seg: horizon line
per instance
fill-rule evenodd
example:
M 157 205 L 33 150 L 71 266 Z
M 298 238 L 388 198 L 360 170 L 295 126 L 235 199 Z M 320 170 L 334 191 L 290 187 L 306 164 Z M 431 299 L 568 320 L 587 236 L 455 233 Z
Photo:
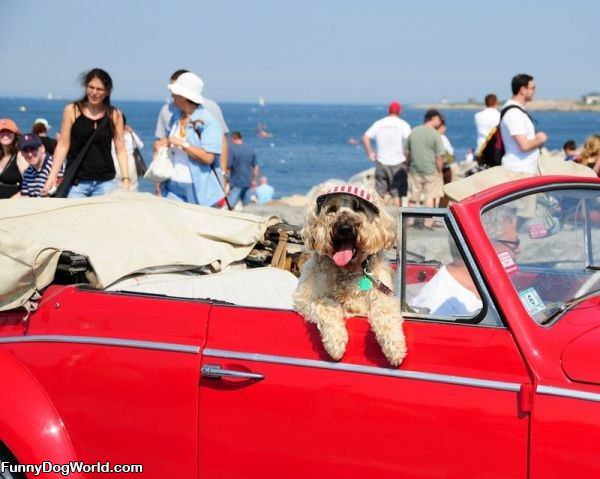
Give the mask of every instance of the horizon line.
M 386 108 L 390 101 L 380 102 L 357 102 L 335 101 L 321 100 L 323 101 L 306 101 L 287 100 L 283 101 L 271 101 L 265 102 L 265 105 L 320 105 L 343 106 L 372 106 Z M 465 100 L 463 101 L 421 101 L 409 103 L 401 102 L 403 107 L 421 109 L 429 105 L 434 105 L 438 106 L 447 105 L 470 105 L 475 106 L 485 104 L 482 102 L 471 102 Z M 63 101 L 71 102 L 76 100 L 59 97 L 49 99 L 41 96 L 20 96 L 22 95 L 10 96 L 0 95 L 0 100 L 36 100 L 52 102 Z M 121 101 L 128 102 L 147 102 L 164 104 L 167 98 L 160 100 L 135 98 L 113 97 L 110 101 L 115 102 Z M 229 104 L 260 105 L 259 101 L 241 100 L 213 100 L 220 104 Z M 534 102 L 545 101 L 581 101 L 582 96 L 574 98 L 543 98 L 535 99 Z M 498 99 L 501 101 L 506 101 L 508 99 Z

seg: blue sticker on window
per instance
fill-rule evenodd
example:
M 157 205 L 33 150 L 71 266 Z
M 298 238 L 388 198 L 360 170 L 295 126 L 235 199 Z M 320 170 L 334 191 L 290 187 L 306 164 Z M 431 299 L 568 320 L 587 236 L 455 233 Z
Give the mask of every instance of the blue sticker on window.
M 524 306 L 530 315 L 534 315 L 544 310 L 545 308 L 544 304 L 541 298 L 535 289 L 532 287 L 518 293 Z

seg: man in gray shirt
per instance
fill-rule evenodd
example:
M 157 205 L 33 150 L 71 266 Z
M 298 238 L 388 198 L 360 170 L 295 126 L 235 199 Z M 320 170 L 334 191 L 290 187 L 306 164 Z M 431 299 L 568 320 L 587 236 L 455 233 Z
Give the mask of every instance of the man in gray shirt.
M 204 97 L 203 107 L 215 116 L 219 122 L 224 132 L 222 144 L 222 151 L 220 159 L 221 171 L 227 171 L 227 165 L 228 147 L 227 136 L 229 130 L 219 106 L 215 101 Z M 157 140 L 168 136 L 167 128 L 168 124 L 176 109 L 173 102 L 169 100 L 161 109 L 157 121 L 155 136 Z M 171 84 L 182 74 L 189 70 L 181 69 L 174 72 L 169 79 Z

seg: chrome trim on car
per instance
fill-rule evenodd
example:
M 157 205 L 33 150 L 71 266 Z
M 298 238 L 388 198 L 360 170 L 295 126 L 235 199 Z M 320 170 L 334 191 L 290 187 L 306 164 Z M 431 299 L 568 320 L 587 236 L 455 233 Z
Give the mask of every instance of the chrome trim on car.
M 130 347 L 134 348 L 198 354 L 200 350 L 198 346 L 139 340 L 135 340 L 116 338 L 84 336 L 56 335 L 32 335 L 28 336 L 24 336 L 4 337 L 0 338 L 0 344 L 15 343 L 42 342 L 71 343 L 89 344 L 124 347 Z
M 403 370 L 353 364 L 332 362 L 275 355 L 271 355 L 205 348 L 202 355 L 218 358 L 246 360 L 288 365 L 341 371 L 402 378 L 476 387 L 490 389 L 518 392 L 521 385 L 516 383 L 488 380 L 459 376 L 455 376 L 415 371 Z
M 555 396 L 572 398 L 596 402 L 600 402 L 600 394 L 577 390 L 556 387 L 550 386 L 538 385 L 536 389 L 537 393 L 545 395 Z

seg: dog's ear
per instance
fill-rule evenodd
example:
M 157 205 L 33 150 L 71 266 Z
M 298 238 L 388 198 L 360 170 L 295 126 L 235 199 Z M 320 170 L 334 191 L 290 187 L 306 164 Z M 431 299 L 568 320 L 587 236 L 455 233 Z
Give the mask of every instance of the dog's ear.
M 380 230 L 382 234 L 381 240 L 383 244 L 383 249 L 389 249 L 395 246 L 397 235 L 397 225 L 396 220 L 386 209 L 383 199 L 375 192 L 374 199 L 380 211 L 379 219 L 380 225 Z
M 380 222 L 380 229 L 382 237 L 383 249 L 390 249 L 394 247 L 396 242 L 397 236 L 396 220 L 384 208 L 380 209 L 380 214 L 378 220 L 376 220 Z
M 317 202 L 318 196 L 314 196 L 310 201 L 305 216 L 305 221 L 302 229 L 301 230 L 301 235 L 304 241 L 305 247 L 309 250 L 314 250 L 316 246 L 316 242 L 320 240 L 318 238 L 319 232 L 318 230 L 320 206 Z
M 375 191 L 371 191 L 373 202 L 379 211 L 372 223 L 372 227 L 369 229 L 369 233 L 366 237 L 365 249 L 367 249 L 374 252 L 392 248 L 395 246 L 397 234 L 396 226 L 396 222 L 393 216 L 388 213 L 385 207 L 383 200 Z
M 325 198 L 321 196 L 324 193 L 330 188 L 330 184 L 323 184 L 314 189 L 309 200 L 307 209 L 305 215 L 305 220 L 304 225 L 301 231 L 301 235 L 304 241 L 305 247 L 309 250 L 313 250 L 318 249 L 318 247 L 325 244 L 326 239 L 324 236 L 323 228 L 319 228 L 320 222 L 319 217 L 321 204 L 322 204 Z
M 309 250 L 314 250 L 314 240 L 311 234 L 310 233 L 311 229 L 310 226 L 307 221 L 301 230 L 301 235 L 303 239 L 305 247 Z

